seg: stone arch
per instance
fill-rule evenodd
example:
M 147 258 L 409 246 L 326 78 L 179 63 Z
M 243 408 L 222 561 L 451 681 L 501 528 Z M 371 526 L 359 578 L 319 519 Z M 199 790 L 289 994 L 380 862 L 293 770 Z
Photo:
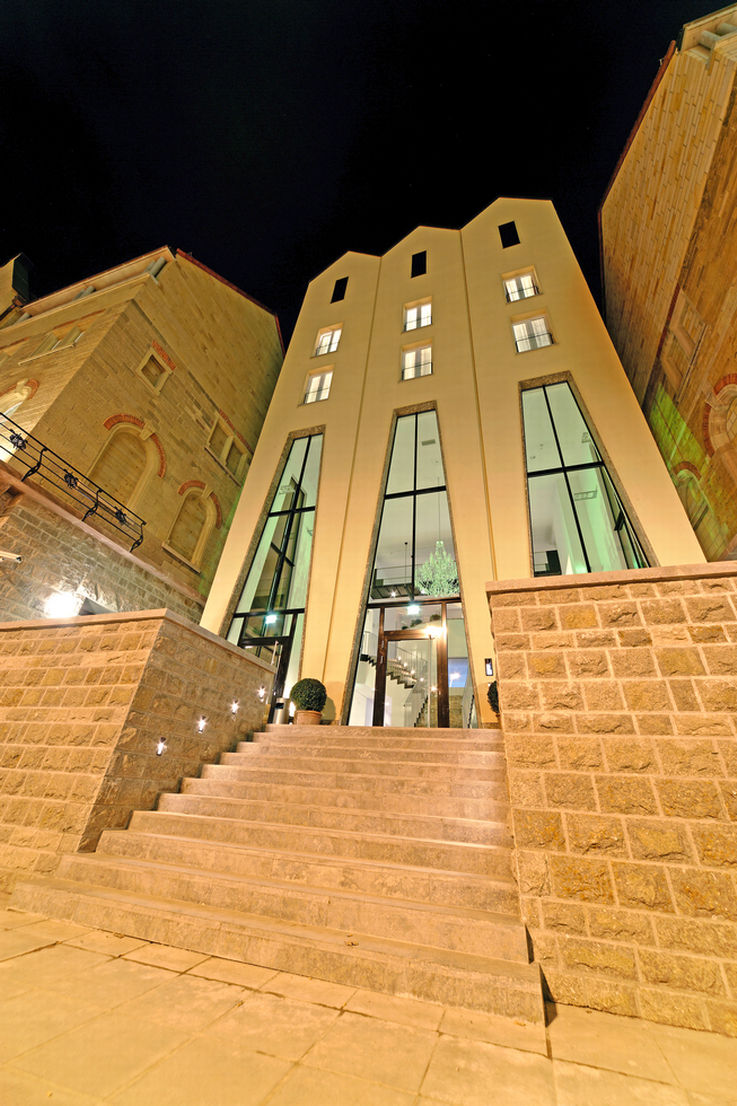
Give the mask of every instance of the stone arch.
M 168 536 L 166 544 L 169 549 L 195 567 L 201 566 L 207 543 L 213 530 L 219 525 L 218 513 L 216 505 L 203 482 L 190 479 L 179 488 L 179 494 L 183 499 Z
M 145 430 L 143 420 L 131 415 L 115 415 L 106 420 L 104 424 L 110 433 L 89 470 L 90 479 L 134 511 L 151 478 L 155 475 L 162 476 L 166 469 L 163 451 L 155 434 Z

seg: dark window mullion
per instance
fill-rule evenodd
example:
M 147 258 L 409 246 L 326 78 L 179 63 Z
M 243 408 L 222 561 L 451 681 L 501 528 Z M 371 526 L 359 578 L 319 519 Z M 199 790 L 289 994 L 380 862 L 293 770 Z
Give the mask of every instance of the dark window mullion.
M 561 464 L 561 468 L 565 469 L 566 466 L 555 423 L 547 392 L 547 387 L 543 386 L 543 393 L 553 433 L 556 446 Z
M 581 527 L 580 522 L 568 476 L 567 470 L 563 470 L 563 475 L 568 493 L 579 538 L 586 565 L 587 572 L 591 572 L 591 567 Z

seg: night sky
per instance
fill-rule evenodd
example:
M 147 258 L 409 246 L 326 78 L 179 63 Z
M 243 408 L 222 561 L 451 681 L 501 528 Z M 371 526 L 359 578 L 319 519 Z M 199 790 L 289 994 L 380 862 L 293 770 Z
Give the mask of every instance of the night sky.
M 457 0 L 342 0 L 211 0 L 206 5 L 184 0 L 1 0 L 0 7 L 0 262 L 23 250 L 35 264 L 42 294 L 163 245 L 184 249 L 277 312 L 288 340 L 307 282 L 348 249 L 381 254 L 420 223 L 459 228 L 501 194 L 552 198 L 594 292 L 598 296 L 596 209 L 667 46 L 683 24 L 713 10 L 689 0 L 566 0 L 519 0 L 514 4 Z

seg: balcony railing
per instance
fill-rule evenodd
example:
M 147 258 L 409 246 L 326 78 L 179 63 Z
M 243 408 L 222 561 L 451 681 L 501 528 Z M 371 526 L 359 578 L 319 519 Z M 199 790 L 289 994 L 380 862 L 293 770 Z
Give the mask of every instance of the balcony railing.
M 534 284 L 512 288 L 507 288 L 506 293 L 506 302 L 516 302 L 520 300 L 533 297 L 541 294 L 538 286 Z
M 70 464 L 5 414 L 0 413 L 0 458 L 12 468 L 14 461 L 27 469 L 21 477 L 22 482 L 34 476 L 48 484 L 68 502 L 72 502 L 83 511 L 82 522 L 93 516 L 98 520 L 104 522 L 132 542 L 130 552 L 142 544 L 144 520 Z
M 527 351 L 549 346 L 553 344 L 553 337 L 551 333 L 547 332 L 541 332 L 516 338 L 515 341 L 517 352 Z

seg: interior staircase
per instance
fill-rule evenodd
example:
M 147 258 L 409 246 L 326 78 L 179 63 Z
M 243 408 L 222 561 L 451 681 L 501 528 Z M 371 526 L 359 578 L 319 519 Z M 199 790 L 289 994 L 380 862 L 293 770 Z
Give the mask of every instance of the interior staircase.
M 541 1022 L 544 1018 L 540 972 L 531 962 L 512 869 L 503 747 L 500 731 L 445 729 L 271 726 L 183 783 L 179 793 L 161 795 L 157 810 L 134 812 L 128 830 L 105 830 L 94 853 L 64 855 L 54 877 L 28 879 L 16 885 L 12 906 L 154 941 L 323 979 Z

